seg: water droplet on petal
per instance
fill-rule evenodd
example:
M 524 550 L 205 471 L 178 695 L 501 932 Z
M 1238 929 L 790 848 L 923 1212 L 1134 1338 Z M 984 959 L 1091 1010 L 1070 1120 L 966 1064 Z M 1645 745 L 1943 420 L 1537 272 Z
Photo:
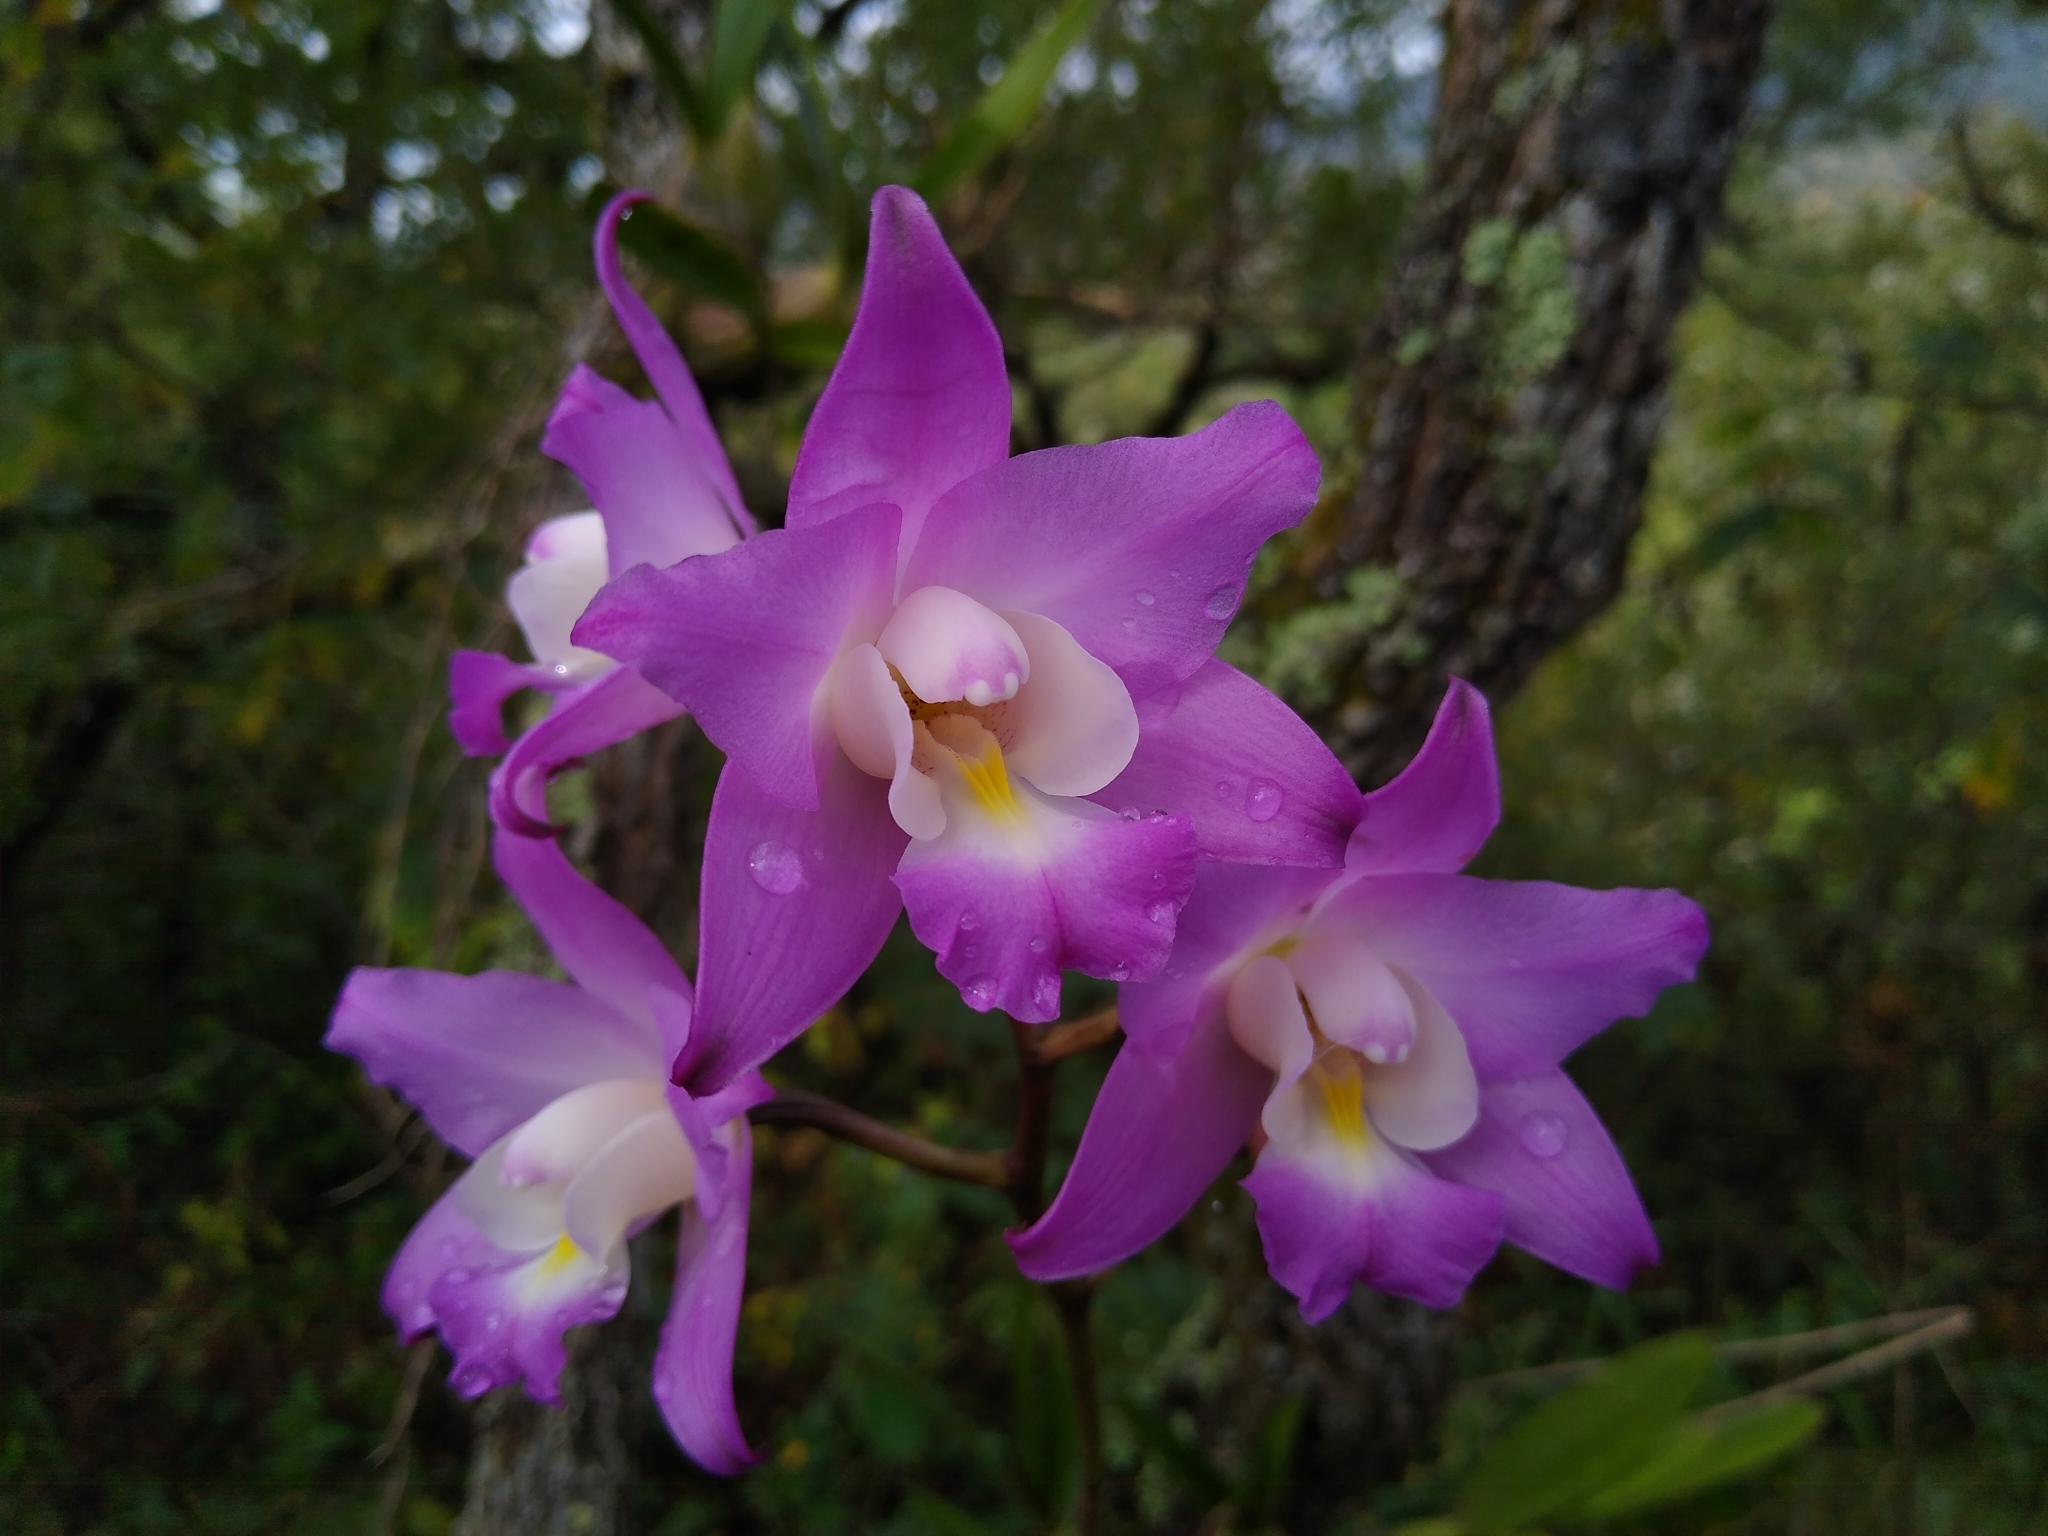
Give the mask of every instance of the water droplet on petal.
M 1270 822 L 1277 816 L 1282 806 L 1284 795 L 1281 787 L 1269 779 L 1253 778 L 1247 786 L 1244 811 L 1247 818 L 1256 823 Z
M 566 677 L 569 673 L 570 669 L 568 665 L 564 663 L 555 663 L 552 668 L 553 673 L 558 676 L 562 676 Z
M 1128 980 L 1131 974 L 1131 970 L 1128 964 L 1119 963 L 1110 970 L 1107 978 L 1117 982 L 1122 982 Z
M 1134 822 L 1139 820 L 1142 814 L 1137 806 L 1124 806 L 1119 813 L 1123 820 Z
M 962 987 L 962 998 L 971 1007 L 984 1010 L 990 1006 L 995 993 L 995 983 L 992 977 L 978 977 Z
M 749 872 L 757 885 L 770 894 L 780 896 L 791 894 L 805 882 L 801 858 L 795 851 L 779 843 L 763 842 L 754 847 L 748 858 Z
M 1230 800 L 1232 792 L 1232 786 L 1228 780 L 1217 780 L 1214 787 L 1214 793 L 1219 800 Z
M 1046 973 L 1037 983 L 1034 990 L 1034 1004 L 1040 1012 L 1057 1012 L 1060 1000 L 1060 979 L 1056 973 Z
M 1135 600 L 1142 606 L 1152 606 L 1156 600 L 1154 594 L 1149 591 L 1141 590 L 1135 593 Z
M 958 920 L 958 928 L 962 931 L 973 931 L 978 925 L 978 917 L 973 911 L 962 913 Z
M 500 1314 L 494 1312 L 486 1315 L 484 1322 L 485 1332 L 493 1334 L 499 1332 L 503 1324 L 503 1320 Z
M 1121 620 L 1121 627 L 1127 632 L 1135 631 L 1138 622 L 1135 616 L 1127 616 Z
M 1524 1149 L 1533 1157 L 1547 1160 L 1555 1157 L 1563 1151 L 1568 1139 L 1568 1129 L 1561 1117 L 1546 1111 L 1532 1111 L 1522 1117 L 1519 1128 L 1519 1138 Z
M 1148 919 L 1155 924 L 1163 925 L 1172 921 L 1175 915 L 1175 908 L 1171 902 L 1154 902 L 1147 910 Z
M 1231 587 L 1223 587 L 1215 590 L 1207 598 L 1204 611 L 1210 619 L 1220 621 L 1229 619 L 1237 608 L 1237 591 Z
M 1029 942 L 1029 950 L 1035 954 L 1044 954 L 1047 948 L 1046 940 L 1042 937 L 1034 937 Z

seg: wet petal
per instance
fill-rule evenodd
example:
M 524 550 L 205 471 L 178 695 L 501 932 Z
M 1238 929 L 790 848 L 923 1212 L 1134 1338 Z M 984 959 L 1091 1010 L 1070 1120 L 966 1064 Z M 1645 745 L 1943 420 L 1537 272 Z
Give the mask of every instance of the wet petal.
M 1500 819 L 1500 792 L 1488 708 L 1483 695 L 1465 681 L 1453 677 L 1422 748 L 1395 779 L 1365 797 L 1364 812 L 1346 852 L 1346 866 L 1355 872 L 1377 874 L 1417 872 L 1454 873 L 1476 854 Z
M 473 1399 L 496 1387 L 523 1381 L 529 1394 L 541 1402 L 557 1403 L 559 1375 L 567 1361 L 562 1336 L 569 1327 L 610 1319 L 624 1300 L 630 1276 L 623 1262 L 609 1267 L 565 1243 L 537 1255 L 486 1268 L 453 1267 L 437 1278 L 430 1291 L 442 1338 L 456 1359 L 448 1380 L 460 1395 Z
M 409 1343 L 431 1331 L 437 1323 L 429 1295 L 434 1281 L 451 1268 L 482 1269 L 502 1264 L 516 1258 L 488 1240 L 461 1211 L 455 1188 L 444 1192 L 406 1237 L 391 1265 L 380 1294 L 381 1304 L 398 1328 L 402 1341 Z
M 654 1392 L 665 1422 L 685 1452 L 708 1470 L 730 1476 L 757 1461 L 746 1441 L 732 1396 L 732 1362 L 744 1288 L 752 1154 L 750 1130 L 743 1117 L 731 1123 L 729 1170 L 715 1214 L 708 1202 L 692 1202 L 682 1213 L 675 1285 L 654 1365 Z
M 1298 945 L 1287 954 L 1286 964 L 1305 998 L 1318 1026 L 1330 1040 L 1360 1053 L 1370 1063 L 1398 1061 L 1409 1053 L 1416 1039 L 1416 1012 L 1402 983 L 1362 940 L 1350 934 L 1317 929 L 1312 923 Z
M 1012 698 L 1030 673 L 1024 643 L 1007 620 L 960 593 L 941 587 L 924 587 L 903 597 L 874 643 L 880 654 L 920 699 L 930 703 L 964 701 L 979 707 Z
M 1478 1116 L 1479 1086 L 1461 1034 L 1441 1005 L 1422 988 L 1409 982 L 1407 988 L 1416 1024 L 1413 1047 L 1401 1062 L 1372 1067 L 1364 1073 L 1364 1104 L 1376 1130 L 1393 1142 L 1414 1151 L 1433 1151 L 1457 1141 L 1471 1129 Z
M 1003 742 L 1009 768 L 1047 795 L 1089 796 L 1107 786 L 1129 763 L 1139 737 L 1139 720 L 1127 690 L 1113 670 L 1087 653 L 1061 626 L 1036 614 L 1014 612 L 1004 616 L 1022 638 L 1031 660 L 1031 674 L 991 727 Z

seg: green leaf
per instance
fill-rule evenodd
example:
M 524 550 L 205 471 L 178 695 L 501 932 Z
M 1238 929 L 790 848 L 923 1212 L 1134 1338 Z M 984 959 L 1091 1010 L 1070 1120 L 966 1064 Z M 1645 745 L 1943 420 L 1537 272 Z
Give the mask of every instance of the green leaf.
M 1456 1510 L 1465 1528 L 1475 1536 L 1511 1531 L 1559 1512 L 1575 1509 L 1591 1496 L 1633 1471 L 1662 1441 L 1713 1367 L 1713 1352 L 1703 1336 L 1692 1331 L 1649 1342 L 1613 1360 L 1592 1377 L 1562 1391 L 1514 1424 L 1465 1481 Z
M 1733 1418 L 1716 1422 L 1695 1414 L 1669 1429 L 1664 1440 L 1639 1467 L 1586 1500 L 1576 1513 L 1590 1519 L 1618 1516 L 1681 1497 L 1748 1473 L 1797 1448 L 1815 1433 L 1825 1416 L 1819 1404 L 1807 1398 L 1791 1398 L 1762 1406 Z
M 766 305 L 761 285 L 746 261 L 719 240 L 654 204 L 640 204 L 619 227 L 620 242 L 662 276 L 695 293 L 739 311 L 758 326 L 765 321 Z
M 669 33 L 643 0 L 613 0 L 615 12 L 633 29 L 646 52 L 658 86 L 683 123 L 701 143 L 714 137 L 706 101 L 697 89 Z
M 706 113 L 710 137 L 721 136 L 738 101 L 749 92 L 768 36 L 785 9 L 782 0 L 720 0 L 713 20 Z
M 1164 1416 L 1143 1404 L 1125 1403 L 1120 1410 L 1142 1444 L 1159 1459 L 1170 1477 L 1193 1504 L 1207 1511 L 1231 1498 L 1231 1480 L 1211 1461 L 1203 1450 L 1178 1434 Z
M 1014 1434 L 1019 1465 L 1027 1487 L 1045 1513 L 1057 1520 L 1071 1507 L 1079 1488 L 1079 1436 L 1074 1410 L 1072 1383 L 1057 1326 L 1038 1290 L 1020 1288 L 1012 1324 L 1012 1389 Z
M 1294 1452 L 1306 1402 L 1299 1396 L 1287 1399 L 1268 1417 L 1253 1445 L 1238 1484 L 1238 1503 L 1260 1526 L 1276 1524 L 1291 1473 Z
M 772 327 L 768 335 L 767 348 L 770 355 L 779 361 L 806 368 L 828 368 L 836 363 L 849 333 L 846 324 L 835 320 L 810 319 L 781 322 Z
M 972 175 L 994 154 L 1013 140 L 1031 120 L 1061 59 L 1081 39 L 1093 19 L 1100 0 L 1067 0 L 1050 25 L 1013 57 L 998 81 L 986 91 L 967 118 L 938 146 L 912 177 L 912 186 L 927 198 L 939 197 Z

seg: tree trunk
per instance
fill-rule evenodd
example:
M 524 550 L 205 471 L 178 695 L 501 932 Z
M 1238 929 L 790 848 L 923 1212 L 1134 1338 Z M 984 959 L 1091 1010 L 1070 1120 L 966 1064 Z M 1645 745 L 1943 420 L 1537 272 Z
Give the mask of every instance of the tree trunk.
M 1363 452 L 1355 488 L 1321 508 L 1294 574 L 1262 603 L 1273 636 L 1319 634 L 1325 671 L 1303 691 L 1310 716 L 1362 783 L 1382 782 L 1414 752 L 1450 674 L 1469 679 L 1497 701 L 1516 689 L 1544 656 L 1608 605 L 1618 591 L 1665 405 L 1672 330 L 1693 289 L 1705 244 L 1716 223 L 1769 22 L 1770 0 L 1451 0 L 1428 170 L 1385 306 L 1365 341 L 1356 375 L 1356 438 Z

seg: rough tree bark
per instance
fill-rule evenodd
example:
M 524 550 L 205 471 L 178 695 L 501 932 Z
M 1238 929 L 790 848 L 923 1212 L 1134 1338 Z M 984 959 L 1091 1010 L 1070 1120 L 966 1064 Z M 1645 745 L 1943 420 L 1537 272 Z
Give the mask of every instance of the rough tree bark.
M 1451 0 L 1436 120 L 1423 188 L 1382 314 L 1363 341 L 1357 374 L 1359 464 L 1355 486 L 1320 507 L 1288 575 L 1262 598 L 1255 614 L 1271 639 L 1306 616 L 1322 637 L 1326 692 L 1301 702 L 1362 783 L 1381 782 L 1413 752 L 1449 673 L 1468 677 L 1499 701 L 1618 592 L 1664 407 L 1670 339 L 1717 217 L 1769 20 L 1769 0 Z M 1371 1297 L 1315 1331 L 1301 1327 L 1222 1222 L 1197 1244 L 1220 1279 L 1235 1385 L 1194 1406 L 1224 1441 L 1248 1423 L 1247 1402 L 1306 1402 L 1295 1515 L 1320 1517 L 1342 1503 L 1366 1457 L 1395 1465 L 1426 1441 L 1451 1381 L 1448 1330 L 1417 1310 Z M 462 1536 L 627 1532 L 631 1520 L 632 1408 L 644 1396 L 647 1350 L 606 1346 L 580 1341 L 563 1383 L 571 1408 L 561 1419 L 497 1398 L 480 1410 Z M 691 869 L 702 845 L 704 745 L 681 724 L 609 753 L 597 770 L 598 823 L 588 849 L 601 879 L 688 958 L 695 938 Z M 664 137 L 643 81 L 614 70 L 623 168 L 660 187 Z M 631 60 L 599 8 L 600 44 Z

